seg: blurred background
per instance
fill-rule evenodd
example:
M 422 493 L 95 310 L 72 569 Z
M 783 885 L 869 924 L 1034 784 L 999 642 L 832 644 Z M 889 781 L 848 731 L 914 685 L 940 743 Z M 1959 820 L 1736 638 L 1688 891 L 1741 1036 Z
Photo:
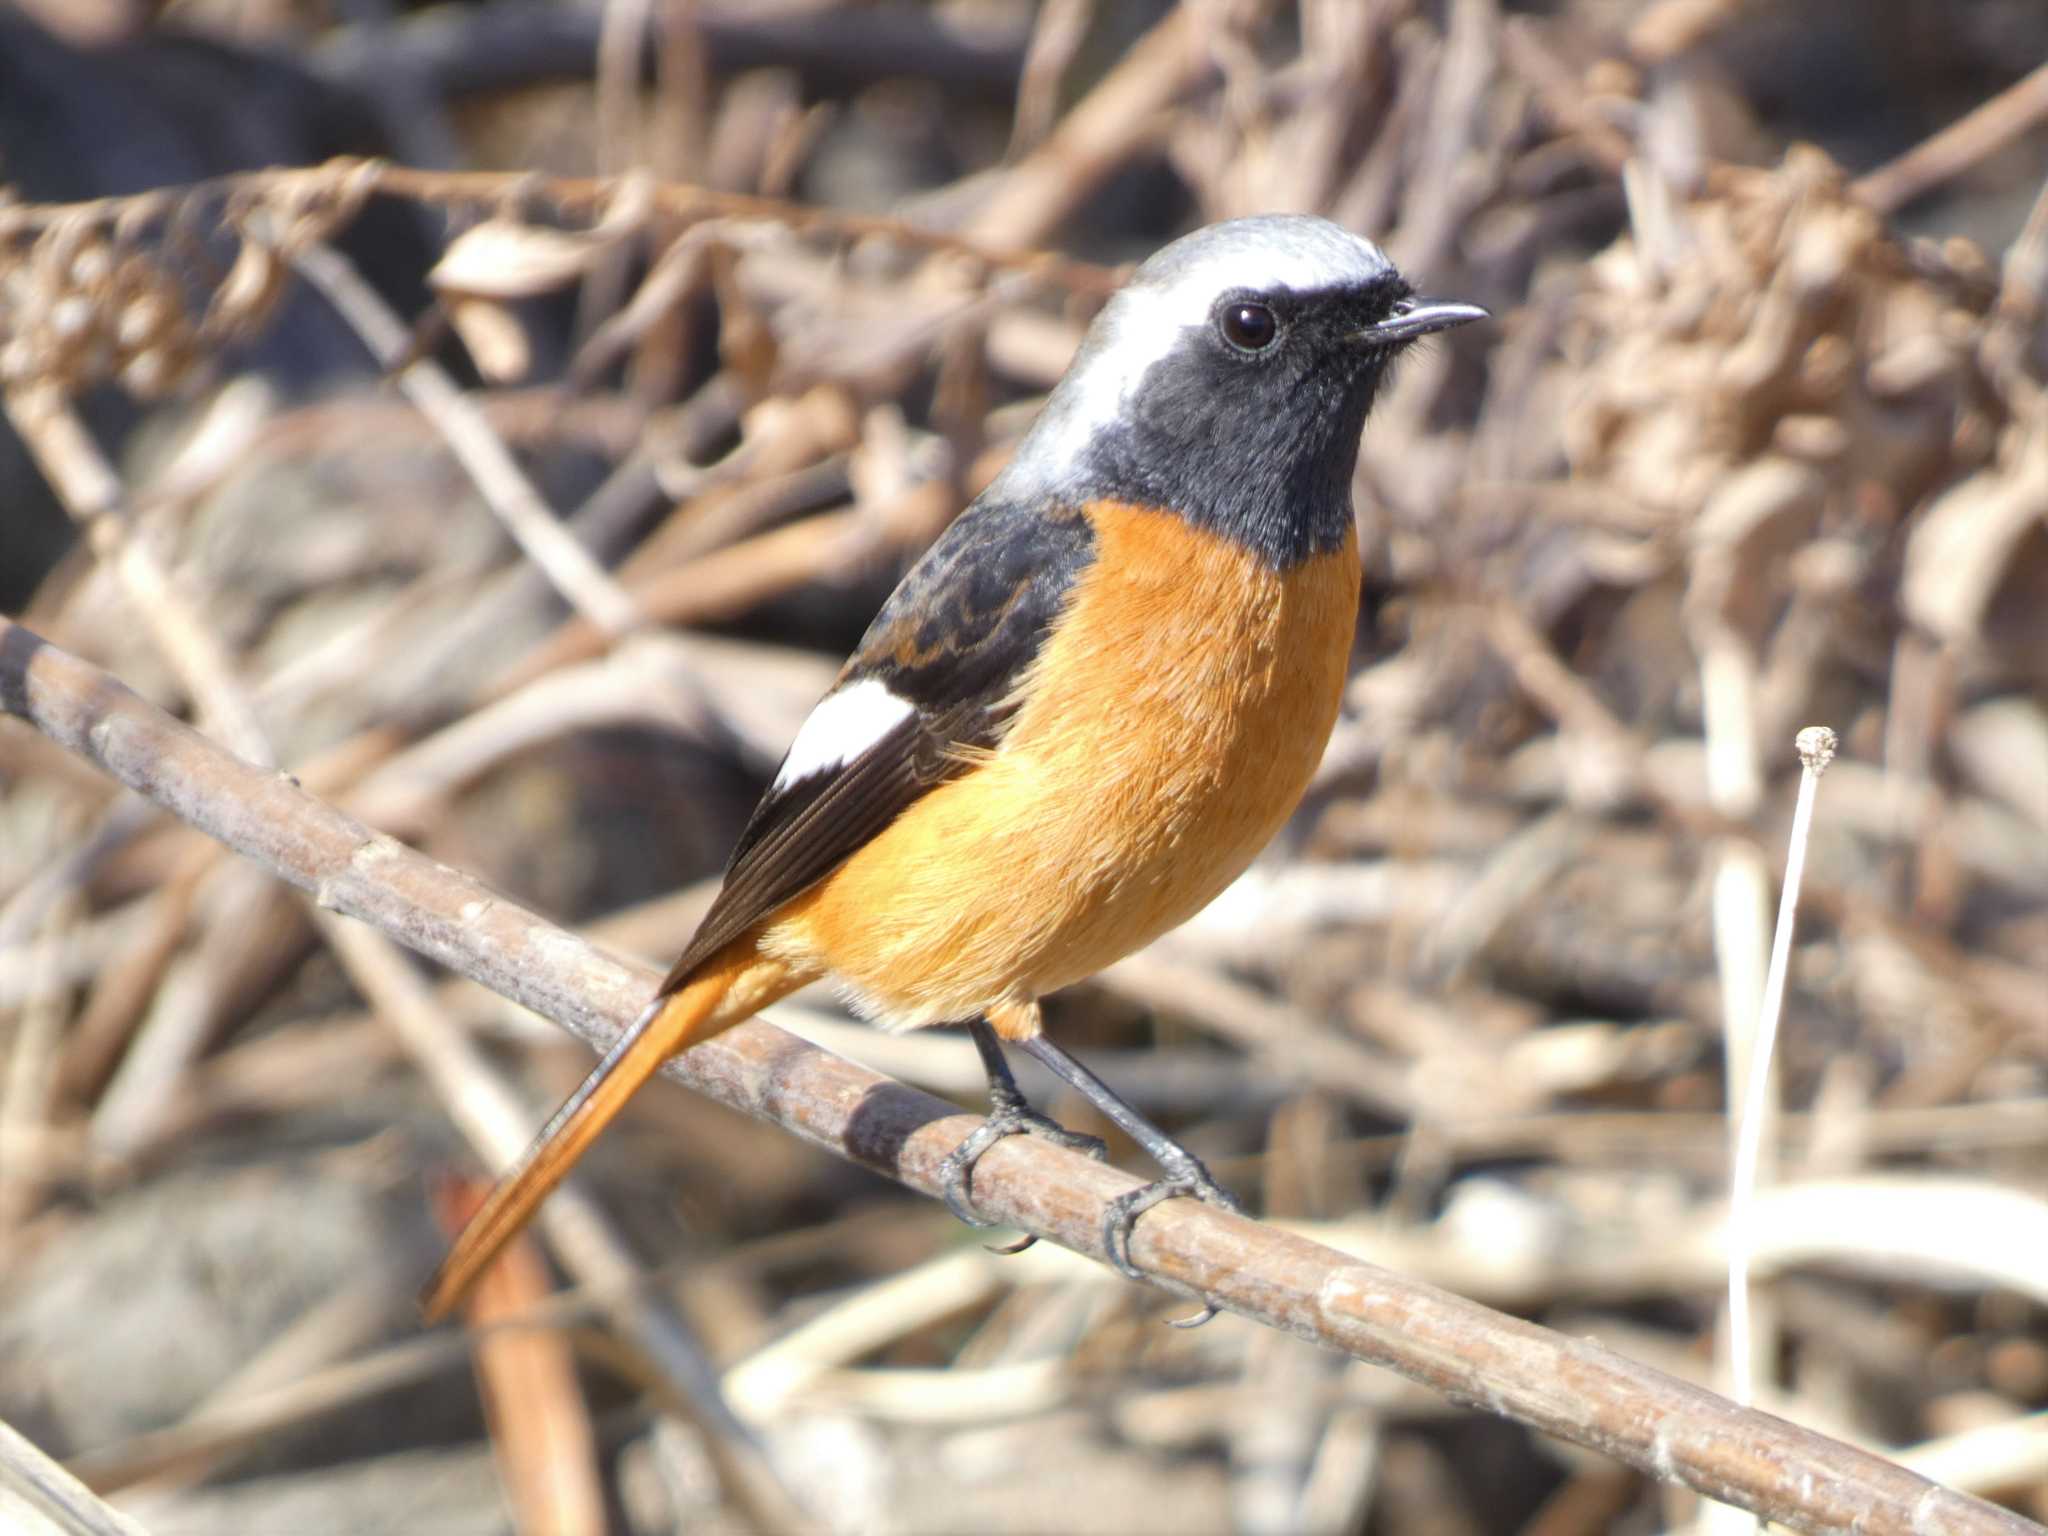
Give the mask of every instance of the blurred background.
M 0 609 L 335 802 L 617 951 L 668 962 L 790 736 L 901 571 L 1001 464 L 1122 266 L 1203 221 L 1311 209 L 1379 239 L 1420 288 L 1494 313 L 1410 356 L 1369 427 L 1355 487 L 1368 581 L 1346 711 L 1308 802 L 1270 855 L 1188 928 L 1050 1006 L 1057 1034 L 1274 1221 L 1685 1376 L 1718 1383 L 1728 1087 L 1747 1059 L 1806 725 L 1833 726 L 1787 998 L 1773 1180 L 1758 1204 L 1765 1405 L 2048 1519 L 2048 9 L 2037 0 L 1034 0 L 394 4 L 387 0 L 15 0 L 0 27 Z M 615 1531 L 1642 1533 L 1690 1527 L 1692 1497 L 1235 1318 L 1172 1333 L 1179 1302 L 1048 1250 L 1003 1260 L 932 1202 L 659 1082 L 588 1159 L 589 1187 L 722 1377 L 733 1423 L 677 1397 L 674 1375 L 530 1248 L 478 1314 L 510 1352 L 420 1330 L 414 1303 L 477 1163 L 412 1035 L 367 1008 L 301 900 L 14 724 L 0 726 L 0 1415 L 160 1532 Z M 582 1046 L 484 992 L 421 968 L 445 1031 L 538 1122 L 589 1066 Z M 864 1032 L 817 995 L 772 1016 L 832 1049 L 972 1106 L 982 1078 L 965 1038 Z M 364 200 L 347 180 L 218 177 L 382 155 L 410 172 Z M 1071 1126 L 1089 1112 L 1026 1074 L 1026 1090 Z M 468 421 L 503 457 L 450 448 Z

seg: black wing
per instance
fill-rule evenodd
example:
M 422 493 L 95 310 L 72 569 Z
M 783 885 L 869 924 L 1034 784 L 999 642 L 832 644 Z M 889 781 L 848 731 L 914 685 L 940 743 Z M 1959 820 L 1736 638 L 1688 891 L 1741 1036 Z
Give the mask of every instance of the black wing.
M 834 693 L 872 678 L 912 708 L 904 718 L 854 757 L 786 784 L 778 781 L 758 805 L 735 848 L 719 895 L 663 985 L 663 993 L 679 989 L 709 957 L 825 876 L 926 792 L 969 768 L 972 750 L 994 747 L 1014 710 L 1014 687 L 1059 616 L 1075 580 L 1095 556 L 1093 528 L 1081 510 L 1053 512 L 999 501 L 976 503 L 954 521 L 894 590 L 835 683 Z

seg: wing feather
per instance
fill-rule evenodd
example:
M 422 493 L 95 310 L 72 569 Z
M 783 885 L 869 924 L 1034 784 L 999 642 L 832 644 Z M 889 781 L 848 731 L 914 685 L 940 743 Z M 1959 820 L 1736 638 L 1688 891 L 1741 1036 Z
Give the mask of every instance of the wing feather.
M 731 858 L 720 894 L 662 986 L 664 994 L 681 988 L 705 961 L 827 875 L 932 788 L 971 769 L 975 753 L 996 747 L 1013 711 L 1015 684 L 1041 647 L 1094 553 L 1093 527 L 1081 510 L 1053 512 L 1006 502 L 977 502 L 959 517 L 904 578 L 872 624 L 827 699 L 841 698 L 855 685 L 875 681 L 912 707 L 903 717 L 850 756 L 785 782 L 781 774 L 755 810 Z

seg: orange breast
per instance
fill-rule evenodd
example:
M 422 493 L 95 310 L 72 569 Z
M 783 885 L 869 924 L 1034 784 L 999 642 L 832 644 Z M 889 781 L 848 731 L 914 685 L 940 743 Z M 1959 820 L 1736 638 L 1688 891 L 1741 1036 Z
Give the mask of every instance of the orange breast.
M 869 1014 L 897 1027 L 966 1019 L 995 1006 L 1024 1002 L 1089 976 L 1194 914 L 1240 873 L 1289 816 L 1317 765 L 1337 715 L 1356 619 L 1360 570 L 1354 541 L 1285 572 L 1270 571 L 1235 543 L 1199 532 L 1174 515 L 1118 504 L 1091 507 L 1099 557 L 1077 583 L 1067 610 L 1018 690 L 1020 709 L 1002 744 L 973 770 L 926 795 L 822 884 L 784 909 L 762 936 L 770 953 L 833 972 Z

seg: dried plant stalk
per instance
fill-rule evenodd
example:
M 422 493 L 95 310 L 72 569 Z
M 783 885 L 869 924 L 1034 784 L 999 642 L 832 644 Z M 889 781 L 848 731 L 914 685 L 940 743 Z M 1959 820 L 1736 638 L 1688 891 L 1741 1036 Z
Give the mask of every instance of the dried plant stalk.
M 1172 1202 L 1140 1224 L 1132 1255 L 1170 1288 L 1392 1369 L 1462 1401 L 1472 1402 L 1801 1530 L 1885 1536 L 2027 1532 L 2025 1519 L 1929 1482 L 1882 1458 L 1724 1399 L 1593 1345 L 1514 1319 L 1299 1238 L 1192 1202 Z M 312 893 L 324 908 L 355 917 L 603 1046 L 629 1022 L 654 980 L 316 800 L 286 777 L 247 764 L 145 703 L 108 675 L 62 652 L 15 623 L 0 621 L 0 706 L 183 818 Z M 970 1123 L 956 1108 L 867 1072 L 756 1021 L 684 1054 L 665 1069 L 675 1079 L 930 1194 L 938 1194 L 940 1163 Z M 1132 1176 L 1023 1137 L 991 1150 L 976 1174 L 982 1210 L 1001 1221 L 1096 1257 L 1105 1203 L 1136 1184 Z

